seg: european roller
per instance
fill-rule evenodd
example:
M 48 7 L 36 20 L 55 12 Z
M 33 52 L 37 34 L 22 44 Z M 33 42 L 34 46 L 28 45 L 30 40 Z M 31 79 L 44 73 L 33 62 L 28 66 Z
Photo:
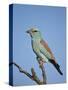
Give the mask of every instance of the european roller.
M 37 57 L 37 59 L 41 66 L 42 65 L 45 63 L 46 63 L 50 62 L 52 65 L 53 63 L 53 65 L 59 73 L 60 75 L 64 75 L 63 74 L 60 69 L 60 65 L 57 63 L 55 58 L 52 52 L 47 43 L 47 42 L 44 41 L 42 37 L 41 33 L 38 29 L 34 28 L 32 28 L 28 30 L 25 32 L 29 33 L 29 34 L 31 37 L 31 42 L 32 48 Z

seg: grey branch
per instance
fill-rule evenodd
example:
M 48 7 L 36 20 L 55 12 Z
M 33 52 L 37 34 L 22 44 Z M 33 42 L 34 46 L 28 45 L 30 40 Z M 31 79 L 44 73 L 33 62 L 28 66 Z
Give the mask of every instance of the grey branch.
M 24 71 L 23 68 L 22 68 L 17 64 L 14 62 L 13 62 L 9 64 L 9 66 L 14 65 L 18 68 L 20 72 L 25 74 L 27 76 L 34 81 L 39 85 L 46 84 L 46 76 L 44 66 L 39 67 L 41 68 L 43 80 L 40 80 L 36 74 L 35 70 L 33 69 L 35 68 L 31 68 L 31 73 L 33 74 L 28 73 L 25 69 Z
M 46 84 L 46 75 L 44 66 L 39 67 L 41 68 L 43 80 L 43 84 Z

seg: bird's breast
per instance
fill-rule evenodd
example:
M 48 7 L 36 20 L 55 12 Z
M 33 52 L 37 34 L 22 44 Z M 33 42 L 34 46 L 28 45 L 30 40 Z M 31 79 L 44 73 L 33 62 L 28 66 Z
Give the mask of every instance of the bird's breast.
M 35 53 L 36 53 L 37 50 L 39 50 L 40 41 L 34 40 L 36 41 L 33 40 L 31 44 L 32 44 L 32 48 Z

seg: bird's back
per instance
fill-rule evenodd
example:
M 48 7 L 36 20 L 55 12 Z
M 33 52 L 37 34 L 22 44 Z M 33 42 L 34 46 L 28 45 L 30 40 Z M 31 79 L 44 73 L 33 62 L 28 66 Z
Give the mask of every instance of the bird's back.
M 52 52 L 47 43 L 48 42 L 46 42 L 42 39 L 40 42 L 42 45 L 45 51 L 46 48 L 46 51 L 50 54 L 51 58 L 51 59 L 55 59 L 55 58 Z

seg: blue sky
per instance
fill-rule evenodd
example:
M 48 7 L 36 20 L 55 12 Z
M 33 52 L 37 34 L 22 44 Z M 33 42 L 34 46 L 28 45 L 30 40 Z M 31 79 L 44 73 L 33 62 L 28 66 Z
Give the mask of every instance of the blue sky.
M 18 64 L 24 69 L 28 71 L 30 73 L 31 73 L 30 69 L 32 68 L 30 67 L 34 67 L 35 70 L 39 78 L 42 78 L 41 74 L 41 70 L 39 68 L 36 58 L 36 56 L 32 50 L 31 44 L 31 40 L 30 36 L 25 32 L 30 28 L 33 27 L 37 27 L 40 31 L 42 35 L 44 40 L 47 41 L 47 42 L 53 53 L 55 57 L 57 62 L 58 62 L 63 73 L 63 76 L 60 75 L 53 66 L 52 64 L 48 63 L 44 65 L 46 71 L 47 79 L 47 83 L 50 84 L 58 83 L 62 83 L 66 82 L 66 53 L 65 48 L 66 50 L 66 43 L 65 45 L 66 39 L 66 11 L 65 7 L 57 7 L 41 6 L 29 5 L 15 4 L 17 5 L 12 5 L 14 6 L 13 9 L 13 60 Z M 16 85 L 35 85 L 36 83 L 23 74 L 19 72 L 17 68 L 14 65 L 13 68 L 13 80 L 14 80 L 13 84 Z

